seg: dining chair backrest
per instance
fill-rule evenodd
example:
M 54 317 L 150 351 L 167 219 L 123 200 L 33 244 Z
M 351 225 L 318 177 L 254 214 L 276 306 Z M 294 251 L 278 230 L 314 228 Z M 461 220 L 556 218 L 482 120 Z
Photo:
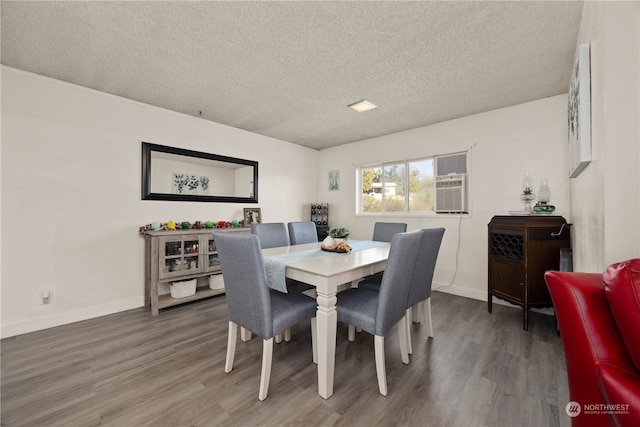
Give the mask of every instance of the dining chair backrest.
M 290 243 L 291 245 L 295 245 L 309 243 L 318 243 L 318 238 L 317 231 L 315 222 L 311 221 L 303 221 L 299 222 L 288 222 L 288 228 Z
M 404 317 L 412 277 L 423 234 L 422 229 L 411 232 L 399 233 L 392 237 L 390 252 L 382 278 L 378 300 L 375 324 L 375 335 L 383 336 L 400 320 Z
M 286 223 L 264 223 L 262 224 L 251 224 L 251 233 L 259 237 L 260 245 L 262 249 L 285 246 L 289 246 L 289 236 Z
M 432 283 L 435 267 L 445 228 L 439 227 L 435 228 L 422 229 L 423 234 L 414 269 L 408 298 L 407 309 L 431 296 Z
M 229 313 L 229 320 L 243 326 L 264 339 L 268 339 L 274 336 L 271 308 L 271 303 L 259 238 L 255 235 L 245 234 L 220 233 L 215 236 L 216 245 L 224 279 L 226 295 Z
M 375 241 L 387 242 L 391 242 L 394 235 L 398 233 L 402 233 L 406 232 L 407 227 L 406 223 L 375 222 L 374 228 L 372 240 Z

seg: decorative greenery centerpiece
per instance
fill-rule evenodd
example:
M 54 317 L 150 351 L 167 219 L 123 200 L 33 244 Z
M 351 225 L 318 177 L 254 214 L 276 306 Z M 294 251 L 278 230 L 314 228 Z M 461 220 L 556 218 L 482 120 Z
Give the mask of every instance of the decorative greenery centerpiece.
M 350 232 L 349 230 L 343 227 L 338 227 L 340 228 L 335 228 L 330 230 L 329 232 L 329 236 L 333 238 L 339 238 L 348 239 Z

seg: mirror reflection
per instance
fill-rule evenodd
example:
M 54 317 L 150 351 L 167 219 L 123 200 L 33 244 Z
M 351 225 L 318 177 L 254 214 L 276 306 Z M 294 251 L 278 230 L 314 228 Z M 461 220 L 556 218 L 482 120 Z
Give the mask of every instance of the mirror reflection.
M 253 161 L 147 143 L 143 143 L 142 170 L 143 189 L 142 199 L 153 200 L 228 202 L 253 203 L 257 202 L 257 162 Z

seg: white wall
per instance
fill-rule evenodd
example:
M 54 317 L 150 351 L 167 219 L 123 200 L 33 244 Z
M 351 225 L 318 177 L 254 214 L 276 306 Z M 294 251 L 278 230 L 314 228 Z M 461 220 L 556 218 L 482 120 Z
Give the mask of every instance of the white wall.
M 445 226 L 447 230 L 438 262 L 434 287 L 450 284 L 454 277 L 453 286 L 441 290 L 480 299 L 486 300 L 487 265 L 486 226 L 492 215 L 520 208 L 517 198 L 522 171 L 529 170 L 536 182 L 547 177 L 552 193 L 552 203 L 557 206 L 557 214 L 562 215 L 571 223 L 575 271 L 599 272 L 612 263 L 640 256 L 640 82 L 640 2 L 585 2 L 579 44 L 591 42 L 592 162 L 577 178 L 568 180 L 566 140 L 566 96 L 560 96 L 409 131 L 372 139 L 322 151 L 318 170 L 320 200 L 330 202 L 331 226 L 347 226 L 359 237 L 370 236 L 375 220 L 381 220 L 381 216 L 367 217 L 355 216 L 355 167 L 361 163 L 403 159 L 452 152 L 471 147 L 471 215 L 462 218 L 424 217 L 396 217 L 392 220 L 407 222 L 410 230 L 420 227 Z M 327 192 L 327 171 L 341 169 L 341 191 Z
M 261 207 L 264 222 L 306 220 L 306 204 L 317 198 L 317 151 L 192 117 L 2 66 L 2 172 L 1 187 L 2 207 L 1 336 L 5 337 L 142 306 L 144 293 L 143 240 L 138 235 L 138 228 L 151 222 L 242 219 L 244 207 Z M 141 201 L 141 141 L 259 161 L 259 204 L 237 204 Z M 54 289 L 53 305 L 38 305 L 38 290 Z
M 585 2 L 579 44 L 591 43 L 592 161 L 578 177 L 571 180 L 571 204 L 572 220 L 575 224 L 574 245 L 574 268 L 581 271 L 601 271 L 609 264 L 640 256 L 640 115 L 640 2 Z
M 534 180 L 534 190 L 538 188 L 541 179 L 548 179 L 551 192 L 551 203 L 557 206 L 556 213 L 569 219 L 569 190 L 566 145 L 566 122 L 567 96 L 562 95 L 512 107 L 350 144 L 321 151 L 318 170 L 320 183 L 319 200 L 329 202 L 331 227 L 345 226 L 353 232 L 355 238 L 371 237 L 374 222 L 387 219 L 407 223 L 409 229 L 444 226 L 446 230 L 436 270 L 434 288 L 453 283 L 451 287 L 440 288 L 444 291 L 483 300 L 487 299 L 487 226 L 493 215 L 508 215 L 508 210 L 522 210 L 523 206 L 519 199 L 521 182 L 524 172 L 528 171 Z M 408 217 L 356 216 L 355 211 L 356 168 L 357 164 L 409 159 L 461 151 L 470 147 L 470 215 L 461 217 L 457 215 L 439 215 Z M 341 191 L 327 191 L 327 172 L 336 169 L 341 171 Z

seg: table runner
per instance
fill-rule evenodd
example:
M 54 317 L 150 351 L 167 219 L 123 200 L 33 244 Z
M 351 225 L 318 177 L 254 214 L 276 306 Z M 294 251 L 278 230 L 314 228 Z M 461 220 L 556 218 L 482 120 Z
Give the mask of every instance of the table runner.
M 348 254 L 323 251 L 320 248 L 311 250 L 283 254 L 264 257 L 265 270 L 269 287 L 275 290 L 286 293 L 287 291 L 285 275 L 286 266 L 292 264 L 322 258 L 334 256 L 348 256 Z M 385 242 L 369 241 L 357 241 L 348 244 L 354 252 L 382 246 L 389 244 Z

